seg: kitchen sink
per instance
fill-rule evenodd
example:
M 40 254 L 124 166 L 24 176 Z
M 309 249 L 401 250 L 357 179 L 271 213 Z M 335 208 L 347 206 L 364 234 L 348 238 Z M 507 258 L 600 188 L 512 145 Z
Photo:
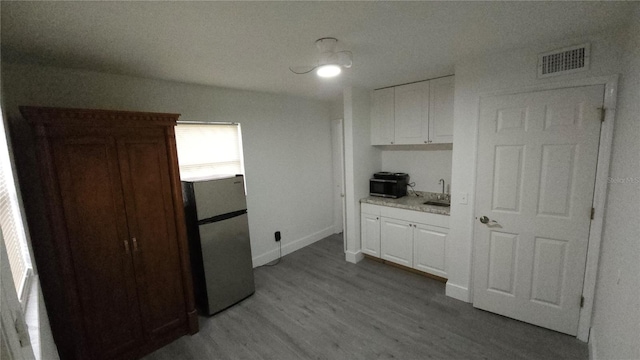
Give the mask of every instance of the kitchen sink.
M 449 202 L 439 201 L 427 201 L 422 204 L 429 205 L 445 207 L 450 207 L 450 203 Z

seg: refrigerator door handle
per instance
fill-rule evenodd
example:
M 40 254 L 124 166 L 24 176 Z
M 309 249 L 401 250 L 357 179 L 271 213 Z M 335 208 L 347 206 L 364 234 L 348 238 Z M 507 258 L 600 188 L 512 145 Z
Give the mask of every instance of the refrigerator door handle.
M 203 225 L 215 222 L 217 222 L 229 219 L 246 214 L 248 210 L 244 209 L 242 210 L 236 211 L 204 219 L 200 220 L 198 220 L 197 224 L 199 225 Z

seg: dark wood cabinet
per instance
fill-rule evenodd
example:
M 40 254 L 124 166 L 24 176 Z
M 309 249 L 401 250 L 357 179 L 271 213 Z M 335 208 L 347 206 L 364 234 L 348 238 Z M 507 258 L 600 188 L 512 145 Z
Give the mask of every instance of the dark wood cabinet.
M 197 318 L 194 305 L 174 136 L 174 127 L 179 115 L 114 111 L 21 107 L 22 115 L 35 127 L 37 154 L 44 191 L 47 219 L 38 219 L 28 215 L 28 221 L 47 221 L 50 234 L 32 234 L 32 241 L 54 337 L 62 359 L 135 359 L 185 334 L 197 332 Z

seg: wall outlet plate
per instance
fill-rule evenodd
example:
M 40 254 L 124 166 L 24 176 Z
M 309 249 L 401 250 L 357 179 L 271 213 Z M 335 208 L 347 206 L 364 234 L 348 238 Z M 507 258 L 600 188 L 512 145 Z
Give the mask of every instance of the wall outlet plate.
M 464 192 L 460 193 L 459 194 L 460 198 L 459 199 L 459 203 L 462 204 L 468 204 L 468 193 Z

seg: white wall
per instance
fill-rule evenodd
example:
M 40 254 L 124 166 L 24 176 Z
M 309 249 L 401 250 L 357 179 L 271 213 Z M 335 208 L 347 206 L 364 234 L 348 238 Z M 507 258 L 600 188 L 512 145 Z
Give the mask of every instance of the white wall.
M 545 83 L 561 82 L 570 79 L 616 74 L 620 72 L 619 62 L 624 34 L 613 34 L 567 40 L 558 43 L 542 44 L 499 54 L 495 54 L 459 61 L 456 65 L 454 120 L 454 140 L 452 160 L 452 186 L 451 227 L 446 251 L 449 268 L 449 279 L 446 290 L 447 295 L 466 301 L 471 301 L 470 286 L 473 280 L 471 271 L 474 217 L 474 201 L 476 162 L 476 147 L 479 100 L 481 95 L 503 90 L 512 90 Z M 537 69 L 537 57 L 539 53 L 562 47 L 583 43 L 591 42 L 591 62 L 590 69 L 583 72 L 540 80 L 536 79 Z M 459 204 L 461 193 L 468 193 L 468 205 Z
M 281 230 L 283 253 L 288 253 L 332 233 L 333 218 L 332 195 L 332 171 L 329 103 L 300 98 L 264 93 L 226 89 L 76 70 L 2 63 L 3 96 L 7 114 L 17 141 L 13 146 L 21 146 L 21 151 L 28 147 L 30 129 L 19 114 L 17 106 L 24 105 L 111 109 L 180 113 L 183 120 L 233 121 L 241 123 L 244 149 L 251 243 L 255 267 L 278 257 L 278 245 L 274 240 L 274 231 Z
M 597 283 L 594 313 L 590 342 L 595 351 L 593 355 L 599 359 L 640 359 L 640 221 L 640 140 L 640 60 L 640 6 L 637 7 L 632 26 L 627 32 L 628 40 L 623 58 L 616 115 L 610 172 L 611 182 L 609 186 Z
M 332 101 L 330 105 L 330 115 L 332 120 L 339 119 L 343 119 L 344 117 L 344 98 L 342 95 L 338 100 Z
M 448 188 L 451 182 L 452 160 L 452 150 L 415 150 L 411 151 L 399 150 L 383 150 L 381 153 L 381 170 L 393 172 L 407 172 L 410 176 L 410 181 L 415 183 L 415 190 L 419 191 L 442 192 L 442 186 L 439 182 L 440 179 L 444 179 Z
M 369 195 L 369 180 L 372 174 L 381 168 L 380 151 L 371 145 L 370 138 L 370 91 L 357 88 L 346 88 L 344 92 L 344 126 L 345 148 L 345 172 L 346 232 L 347 251 L 345 255 L 347 261 L 355 263 L 362 259 L 360 236 L 360 199 Z

